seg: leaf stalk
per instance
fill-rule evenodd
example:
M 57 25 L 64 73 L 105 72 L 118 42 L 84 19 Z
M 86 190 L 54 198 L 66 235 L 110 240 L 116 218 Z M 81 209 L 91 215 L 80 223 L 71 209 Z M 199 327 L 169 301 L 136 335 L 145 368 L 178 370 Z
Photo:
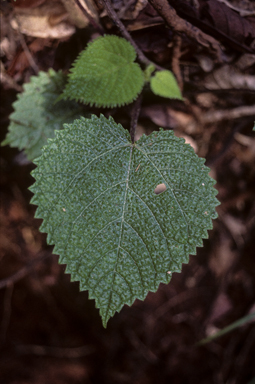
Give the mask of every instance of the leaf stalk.
M 142 93 L 140 93 L 140 94 L 135 101 L 134 100 L 133 107 L 131 113 L 131 117 L 130 132 L 131 140 L 134 145 L 135 139 L 135 133 L 138 120 L 141 108 L 142 97 Z

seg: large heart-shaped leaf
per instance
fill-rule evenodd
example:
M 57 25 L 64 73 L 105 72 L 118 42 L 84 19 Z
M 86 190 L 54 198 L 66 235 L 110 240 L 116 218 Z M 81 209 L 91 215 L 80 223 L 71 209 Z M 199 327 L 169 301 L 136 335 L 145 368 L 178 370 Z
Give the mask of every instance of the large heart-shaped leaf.
M 108 35 L 97 39 L 90 43 L 86 49 L 82 52 L 74 64 L 69 76 L 69 80 L 62 97 L 71 99 L 96 106 L 111 107 L 119 106 L 130 103 L 136 98 L 141 91 L 144 84 L 144 75 L 139 65 L 135 63 L 136 53 L 132 45 L 124 39 L 113 35 Z
M 187 263 L 189 254 L 196 254 L 196 246 L 202 246 L 202 238 L 207 238 L 207 230 L 212 228 L 211 218 L 216 218 L 215 207 L 218 203 L 215 197 L 217 191 L 213 188 L 214 180 L 207 175 L 209 170 L 189 145 L 185 144 L 184 139 L 175 137 L 172 131 L 155 132 L 148 136 L 142 136 L 138 142 L 132 145 L 128 132 L 111 118 L 94 116 L 90 119 L 77 120 L 62 131 L 56 132 L 56 138 L 49 140 L 48 146 L 44 147 L 42 156 L 36 160 L 37 168 L 32 172 L 36 181 L 31 190 L 35 193 L 31 203 L 38 205 L 36 216 L 44 220 L 40 230 L 48 233 L 48 242 L 55 245 L 54 252 L 60 255 L 60 262 L 67 264 L 66 272 L 71 273 L 71 279 L 80 281 L 80 288 L 89 290 L 89 298 L 94 298 L 102 316 L 103 324 L 126 304 L 131 305 L 136 298 L 144 299 L 149 291 L 156 291 L 160 282 L 168 283 L 173 272 L 180 271 L 183 263 Z M 166 189 L 163 193 L 155 194 L 155 188 L 160 184 L 164 184 Z

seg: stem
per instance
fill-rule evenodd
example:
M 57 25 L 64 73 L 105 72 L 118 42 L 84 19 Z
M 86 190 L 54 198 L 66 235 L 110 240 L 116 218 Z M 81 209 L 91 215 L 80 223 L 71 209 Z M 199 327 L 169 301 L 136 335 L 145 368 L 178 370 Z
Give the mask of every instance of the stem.
M 79 0 L 73 0 L 80 9 L 93 27 L 98 30 L 101 35 L 105 34 L 104 33 L 104 30 L 93 18 L 87 11 L 80 2 Z
M 142 97 L 142 93 L 140 93 L 140 94 L 136 100 L 134 101 L 131 113 L 131 117 L 130 132 L 131 140 L 134 145 L 135 139 L 135 134 L 137 123 L 139 116 L 141 108 Z
M 184 20 L 178 16 L 175 10 L 169 3 L 167 0 L 148 0 L 151 5 L 165 21 L 168 26 L 174 31 L 179 34 L 184 33 L 189 37 L 205 47 L 212 47 L 216 54 L 219 62 L 222 62 L 222 57 L 223 53 L 221 48 L 219 42 L 211 36 L 205 33 L 185 20 Z
M 36 75 L 38 74 L 39 70 L 39 68 L 34 59 L 28 47 L 24 37 L 22 33 L 21 32 L 20 22 L 18 18 L 14 16 L 18 26 L 18 32 L 20 40 L 21 45 L 28 61 L 31 67 L 34 71 Z
M 180 62 L 179 60 L 182 55 L 181 49 L 182 41 L 181 37 L 177 34 L 173 37 L 173 45 L 172 64 L 172 70 L 176 78 L 181 91 L 183 91 L 183 83 L 181 71 L 180 66 Z
M 103 3 L 108 14 L 108 15 L 114 23 L 119 29 L 123 37 L 127 39 L 133 46 L 136 51 L 139 61 L 144 64 L 147 66 L 151 64 L 155 66 L 158 70 L 162 70 L 162 68 L 149 60 L 143 53 L 137 45 L 124 25 L 120 20 L 111 3 L 110 0 L 102 0 Z

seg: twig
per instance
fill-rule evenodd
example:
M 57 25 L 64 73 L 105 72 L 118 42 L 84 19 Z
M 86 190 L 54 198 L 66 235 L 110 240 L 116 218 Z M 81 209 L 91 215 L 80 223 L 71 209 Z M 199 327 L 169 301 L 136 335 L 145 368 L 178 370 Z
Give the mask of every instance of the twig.
M 13 78 L 6 73 L 5 68 L 1 60 L 0 62 L 0 82 L 4 84 L 4 83 L 8 85 L 9 87 L 14 89 L 18 92 L 22 92 L 23 90 L 23 88 L 19 85 L 16 82 Z
M 218 122 L 224 120 L 229 120 L 236 119 L 247 116 L 255 116 L 255 106 L 253 105 L 251 106 L 242 106 L 232 109 L 222 110 L 218 110 L 210 112 L 205 113 L 202 117 L 202 119 L 201 119 L 203 123 L 213 123 Z
M 240 14 L 240 16 L 244 17 L 253 16 L 255 15 L 255 10 L 250 10 L 252 11 L 248 10 L 242 9 L 231 4 L 229 1 L 225 0 L 219 0 L 217 1 L 223 3 L 227 6 Z
M 133 106 L 131 114 L 131 118 L 130 133 L 132 143 L 136 142 L 135 141 L 135 132 L 141 108 L 142 96 L 142 94 L 140 94 L 133 104 Z
M 79 0 L 73 0 L 80 9 L 84 15 L 89 21 L 92 26 L 99 31 L 99 32 L 102 36 L 104 34 L 104 30 L 101 25 L 97 23 L 94 19 L 88 12 Z
M 179 17 L 176 12 L 174 8 L 169 4 L 167 0 L 149 0 L 149 2 L 158 13 L 165 21 L 170 28 L 177 33 L 184 33 L 191 38 L 195 40 L 200 44 L 206 47 L 210 47 L 211 46 L 216 53 L 218 58 L 219 62 L 222 62 L 223 53 L 220 46 L 219 42 L 212 37 L 206 34 L 199 29 L 188 22 Z
M 15 283 L 23 278 L 28 275 L 31 269 L 33 269 L 34 265 L 41 261 L 50 255 L 50 253 L 42 253 L 44 254 L 40 256 L 33 260 L 28 264 L 17 272 L 11 276 L 4 279 L 0 281 L 0 289 L 1 289 Z
M 206 161 L 206 165 L 211 167 L 212 166 L 216 166 L 216 165 L 223 156 L 228 151 L 232 144 L 236 133 L 242 129 L 244 124 L 242 123 L 235 126 L 235 127 L 228 136 L 225 141 L 225 142 L 219 152 L 214 155 L 214 156 L 210 158 Z
M 253 312 L 241 318 L 222 329 L 217 332 L 216 333 L 201 340 L 197 343 L 196 342 L 195 346 L 200 346 L 208 343 L 215 339 L 224 335 L 230 332 L 235 329 L 245 325 L 249 322 L 251 321 L 255 321 L 252 319 L 255 319 L 255 312 Z M 254 328 L 253 331 L 253 340 L 255 337 Z M 252 347 L 249 344 L 251 343 L 248 343 L 248 348 Z M 246 345 L 245 348 L 246 350 Z
M 16 23 L 17 21 L 18 28 L 18 30 L 17 28 L 19 34 L 21 46 L 22 46 L 23 50 L 25 53 L 28 61 L 33 70 L 34 70 L 35 74 L 38 74 L 39 70 L 39 68 L 36 63 L 27 45 L 24 37 L 20 30 L 20 23 L 17 17 L 15 17 Z
M 127 39 L 133 46 L 136 51 L 138 58 L 139 59 L 141 63 L 145 64 L 146 66 L 152 64 L 159 70 L 162 70 L 162 68 L 156 64 L 150 61 L 143 53 L 137 45 L 127 30 L 124 25 L 120 20 L 117 14 L 113 8 L 109 0 L 102 0 L 103 3 L 108 14 L 108 15 L 114 23 L 119 29 L 123 37 Z
M 181 91 L 183 90 L 183 81 L 181 72 L 180 67 L 180 62 L 179 60 L 182 55 L 181 48 L 182 40 L 180 36 L 176 34 L 173 39 L 173 46 L 172 65 L 172 69 L 174 74 L 176 78 Z

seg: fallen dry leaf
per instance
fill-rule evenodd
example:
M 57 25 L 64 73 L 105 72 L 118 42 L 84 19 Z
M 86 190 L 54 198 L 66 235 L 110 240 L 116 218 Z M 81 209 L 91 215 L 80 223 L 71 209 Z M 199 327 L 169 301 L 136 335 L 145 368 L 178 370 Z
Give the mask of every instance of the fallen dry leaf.
M 11 25 L 15 30 L 19 30 L 20 32 L 29 36 L 44 38 L 60 39 L 70 37 L 75 31 L 75 27 L 66 21 L 62 21 L 58 24 L 54 25 L 49 20 L 54 16 L 58 16 L 66 14 L 66 10 L 61 3 L 56 3 L 50 4 L 48 3 L 36 8 L 31 9 L 27 8 L 15 9 L 15 15 L 11 21 Z
M 232 65 L 225 65 L 217 69 L 207 76 L 206 77 L 203 82 L 204 87 L 210 90 L 223 89 L 244 89 L 255 90 L 255 75 L 244 74 L 239 70 Z
M 169 0 L 169 2 L 176 10 L 177 14 L 181 17 L 186 19 L 206 33 L 218 39 L 235 49 L 242 52 L 254 52 L 254 47 L 253 42 L 255 39 L 255 20 L 253 17 L 245 18 L 229 7 L 227 5 L 216 0 L 199 0 L 189 5 L 185 0 Z
M 21 8 L 33 8 L 38 7 L 38 6 L 43 4 L 46 0 L 11 0 L 11 2 L 14 7 Z
M 89 25 L 89 21 L 78 5 L 76 4 L 74 0 L 61 0 L 65 8 L 68 13 L 68 17 L 71 22 L 78 28 L 84 28 Z M 99 19 L 98 18 L 98 14 L 94 3 L 93 0 L 80 0 L 80 2 L 88 14 L 98 23 Z

